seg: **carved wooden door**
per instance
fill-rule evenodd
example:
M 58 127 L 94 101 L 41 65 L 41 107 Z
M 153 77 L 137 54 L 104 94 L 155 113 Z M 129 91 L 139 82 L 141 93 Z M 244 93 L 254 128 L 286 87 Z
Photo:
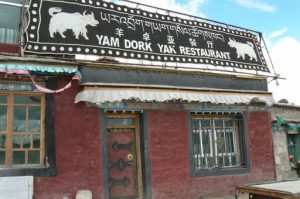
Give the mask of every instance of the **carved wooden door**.
M 139 170 L 140 170 L 140 166 L 139 149 L 139 142 L 137 134 L 138 132 L 138 125 L 135 116 L 127 115 L 111 115 L 107 120 L 109 125 L 107 127 L 108 156 L 109 162 L 109 198 L 114 199 L 131 199 L 142 198 L 141 193 L 141 178 Z M 120 117 L 123 116 L 124 118 Z

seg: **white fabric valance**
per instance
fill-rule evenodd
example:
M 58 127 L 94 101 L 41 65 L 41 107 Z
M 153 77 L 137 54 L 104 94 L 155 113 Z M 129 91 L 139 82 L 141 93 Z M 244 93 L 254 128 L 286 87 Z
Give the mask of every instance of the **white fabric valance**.
M 247 104 L 254 100 L 257 102 L 262 102 L 268 104 L 275 103 L 271 93 L 243 93 L 221 92 L 202 91 L 176 90 L 154 89 L 123 88 L 85 88 L 84 90 L 78 93 L 75 99 L 75 103 L 82 101 L 99 104 L 107 102 L 119 102 L 128 100 L 132 100 L 138 102 L 170 102 L 174 101 L 185 102 L 207 102 L 215 104 Z

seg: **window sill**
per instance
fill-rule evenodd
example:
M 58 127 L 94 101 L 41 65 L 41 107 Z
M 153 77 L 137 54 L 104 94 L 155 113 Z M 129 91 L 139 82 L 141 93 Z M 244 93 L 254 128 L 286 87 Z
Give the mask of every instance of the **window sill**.
M 18 167 L 19 168 L 13 167 L 0 168 L 0 177 L 13 176 L 26 176 L 31 175 L 36 177 L 49 176 L 56 176 L 57 172 L 56 173 L 56 168 L 52 167 L 48 167 L 48 168 L 39 166 L 41 167 L 22 168 Z
M 249 167 L 245 167 L 231 168 L 222 168 L 208 169 L 204 169 L 194 172 L 191 173 L 192 177 L 211 176 L 229 175 L 236 175 L 241 174 L 250 173 L 251 170 L 249 165 Z
M 20 169 L 41 169 L 48 168 L 44 165 L 31 165 L 25 166 L 19 165 L 7 166 L 3 165 L 5 166 L 0 166 L 0 172 L 1 170 L 5 170 Z

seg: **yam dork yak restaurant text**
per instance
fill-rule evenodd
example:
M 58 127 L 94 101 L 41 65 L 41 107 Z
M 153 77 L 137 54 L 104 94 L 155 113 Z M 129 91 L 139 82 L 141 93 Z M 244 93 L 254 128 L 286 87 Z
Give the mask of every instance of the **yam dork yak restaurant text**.
M 81 194 L 88 198 L 156 198 L 194 198 L 233 195 L 237 186 L 249 183 L 274 180 L 275 173 L 271 129 L 270 105 L 273 101 L 272 94 L 268 92 L 267 80 L 272 74 L 269 70 L 261 48 L 265 46 L 260 33 L 237 27 L 173 12 L 127 2 L 127 6 L 103 1 L 74 1 L 34 0 L 22 3 L 9 1 L 1 1 L 0 72 L 0 183 L 5 182 L 5 189 L 0 189 L 1 194 L 16 196 L 21 193 L 27 193 L 31 198 L 44 199 L 76 198 Z

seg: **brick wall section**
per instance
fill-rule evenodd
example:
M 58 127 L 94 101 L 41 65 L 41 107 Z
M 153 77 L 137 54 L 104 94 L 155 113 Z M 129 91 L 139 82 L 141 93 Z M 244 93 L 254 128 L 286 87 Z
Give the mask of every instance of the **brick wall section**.
M 271 116 L 270 112 L 251 112 L 248 116 L 248 129 L 250 144 L 249 142 L 250 147 L 251 165 L 252 163 L 253 178 L 259 180 L 259 179 L 266 180 L 271 178 L 271 177 L 275 178 L 275 164 L 274 157 L 273 142 L 271 124 Z
M 187 198 L 189 190 L 189 161 L 188 138 L 188 114 L 184 111 L 157 111 L 149 111 L 149 122 L 150 150 L 151 161 L 153 198 Z
M 270 112 L 251 112 L 246 116 L 249 120 L 247 125 L 249 138 L 250 152 L 252 170 L 250 174 L 245 174 L 203 177 L 190 177 L 189 166 L 188 128 L 188 112 L 182 111 L 169 111 L 171 110 L 161 111 L 156 110 L 154 111 L 149 111 L 149 125 L 150 148 L 152 177 L 152 190 L 153 198 L 166 199 L 170 198 L 183 199 L 189 198 L 194 199 L 202 197 L 215 196 L 219 196 L 233 194 L 237 185 L 242 185 L 247 183 L 274 180 L 275 171 L 274 164 L 270 117 Z
M 43 177 L 35 178 L 34 189 L 35 199 L 61 199 L 65 197 L 74 198 L 77 191 L 81 189 L 90 189 L 93 193 L 93 198 L 102 198 L 103 196 L 102 192 L 103 182 L 102 171 L 103 173 L 102 162 L 101 129 L 100 111 L 97 108 L 87 107 L 84 103 L 74 104 L 75 95 L 79 92 L 77 82 L 69 89 L 59 94 L 55 94 L 55 108 L 56 142 L 56 156 L 57 176 L 53 177 Z M 61 82 L 59 88 L 63 87 L 67 82 Z

